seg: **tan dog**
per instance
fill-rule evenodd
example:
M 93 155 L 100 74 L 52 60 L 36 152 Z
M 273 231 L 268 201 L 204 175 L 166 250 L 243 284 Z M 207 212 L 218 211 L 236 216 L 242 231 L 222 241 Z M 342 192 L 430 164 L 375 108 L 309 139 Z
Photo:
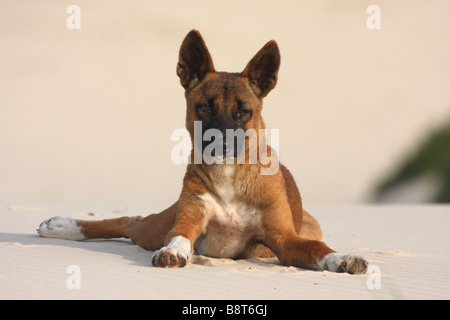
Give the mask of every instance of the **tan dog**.
M 42 222 L 37 232 L 44 237 L 53 237 L 74 240 L 126 237 L 145 249 L 155 251 L 152 259 L 153 265 L 163 267 L 183 267 L 189 262 L 194 252 L 207 256 L 228 258 L 269 257 L 276 255 L 282 265 L 356 274 L 366 272 L 367 263 L 361 256 L 338 254 L 321 241 L 322 234 L 318 222 L 302 208 L 302 201 L 294 179 L 286 167 L 278 163 L 275 153 L 268 147 L 266 156 L 270 158 L 270 163 L 264 162 L 259 158 L 251 164 L 249 153 L 256 151 L 260 154 L 262 138 L 258 135 L 256 147 L 250 145 L 250 135 L 245 135 L 245 142 L 240 146 L 227 139 L 214 139 L 215 146 L 220 146 L 211 157 L 216 160 L 220 158 L 227 161 L 208 163 L 194 159 L 197 151 L 205 152 L 208 147 L 204 140 L 193 139 L 196 133 L 196 124 L 200 124 L 201 137 L 211 128 L 225 134 L 229 130 L 256 131 L 265 128 L 261 115 L 262 99 L 275 87 L 280 61 L 279 49 L 275 41 L 268 42 L 248 64 L 242 73 L 216 72 L 209 52 L 199 32 L 191 31 L 183 41 L 180 51 L 177 73 L 184 88 L 187 103 L 186 126 L 192 138 L 191 160 L 184 178 L 182 192 L 177 202 L 159 214 L 153 214 L 146 217 L 128 217 L 99 221 L 87 221 L 56 217 Z M 279 169 L 270 174 L 260 174 L 274 163 Z M 237 159 L 243 154 L 245 163 L 238 163 Z M 226 156 L 220 152 L 222 148 Z

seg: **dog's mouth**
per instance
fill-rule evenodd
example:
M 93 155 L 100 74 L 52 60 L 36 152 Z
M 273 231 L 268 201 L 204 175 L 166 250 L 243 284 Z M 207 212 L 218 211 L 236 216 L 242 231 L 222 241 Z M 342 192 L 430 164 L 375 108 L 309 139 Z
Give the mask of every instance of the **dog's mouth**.
M 230 140 L 224 139 L 215 139 L 211 142 L 209 141 L 202 141 L 202 145 L 201 147 L 203 156 L 203 160 L 208 164 L 227 164 L 236 163 L 237 159 L 239 159 L 243 153 L 244 148 L 243 144 L 236 140 Z
M 245 158 L 246 154 L 245 150 L 247 134 L 242 128 L 234 129 L 224 123 L 220 123 L 220 129 L 212 125 L 207 125 L 201 121 L 194 121 L 194 133 L 192 137 L 194 146 L 194 163 L 219 164 L 238 164 L 245 163 Z

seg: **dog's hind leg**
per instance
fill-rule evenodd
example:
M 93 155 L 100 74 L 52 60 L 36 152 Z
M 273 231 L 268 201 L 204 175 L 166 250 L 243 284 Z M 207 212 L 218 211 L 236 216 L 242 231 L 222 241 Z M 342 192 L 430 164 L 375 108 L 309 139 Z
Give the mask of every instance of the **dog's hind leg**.
M 158 214 L 153 214 L 148 216 L 137 223 L 134 224 L 130 230 L 130 239 L 139 246 L 145 249 L 154 251 L 159 249 L 164 246 L 165 239 L 175 223 L 178 207 L 178 201 L 171 206 Z
M 37 230 L 40 236 L 44 237 L 57 238 L 76 241 L 89 239 L 104 238 L 115 238 L 124 237 L 129 238 L 129 231 L 134 224 L 142 219 L 142 217 L 123 217 L 114 219 L 110 219 L 98 221 L 80 220 L 62 217 L 53 217 L 42 222 Z
M 56 217 L 43 221 L 37 230 L 38 234 L 43 237 L 57 238 L 77 241 L 89 239 L 110 238 L 119 238 L 121 237 L 130 238 L 133 242 L 147 250 L 156 250 L 163 246 L 165 238 L 175 222 L 177 203 L 176 203 L 159 214 L 153 214 L 146 217 L 124 217 L 113 219 L 108 219 L 99 221 L 79 220 L 70 218 Z
M 303 209 L 303 214 L 301 227 L 299 232 L 298 235 L 302 238 L 310 240 L 321 240 L 322 238 L 322 232 L 319 224 L 316 219 Z

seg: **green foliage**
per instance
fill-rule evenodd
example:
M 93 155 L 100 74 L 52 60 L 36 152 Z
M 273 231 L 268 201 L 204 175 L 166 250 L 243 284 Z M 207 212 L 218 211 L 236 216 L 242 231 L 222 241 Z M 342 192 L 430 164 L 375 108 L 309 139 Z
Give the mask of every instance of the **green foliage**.
M 432 132 L 425 141 L 421 144 L 417 150 L 404 160 L 404 161 L 392 176 L 388 178 L 379 185 L 376 191 L 377 198 L 402 183 L 410 181 L 421 176 L 432 176 L 438 184 L 437 192 L 430 201 L 433 202 L 450 202 L 450 120 L 442 127 Z

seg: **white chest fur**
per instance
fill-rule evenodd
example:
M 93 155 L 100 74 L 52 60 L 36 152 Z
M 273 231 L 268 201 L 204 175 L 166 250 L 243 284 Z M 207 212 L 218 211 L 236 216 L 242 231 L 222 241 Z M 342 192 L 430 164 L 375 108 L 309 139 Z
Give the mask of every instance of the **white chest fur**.
M 202 230 L 202 234 L 195 243 L 195 248 L 198 253 L 214 257 L 233 258 L 237 258 L 241 256 L 250 249 L 250 242 L 262 234 L 261 219 L 258 211 L 254 208 L 244 203 L 233 201 L 232 188 L 223 187 L 223 193 L 220 200 L 211 193 L 206 193 L 200 196 L 203 202 L 204 222 Z

